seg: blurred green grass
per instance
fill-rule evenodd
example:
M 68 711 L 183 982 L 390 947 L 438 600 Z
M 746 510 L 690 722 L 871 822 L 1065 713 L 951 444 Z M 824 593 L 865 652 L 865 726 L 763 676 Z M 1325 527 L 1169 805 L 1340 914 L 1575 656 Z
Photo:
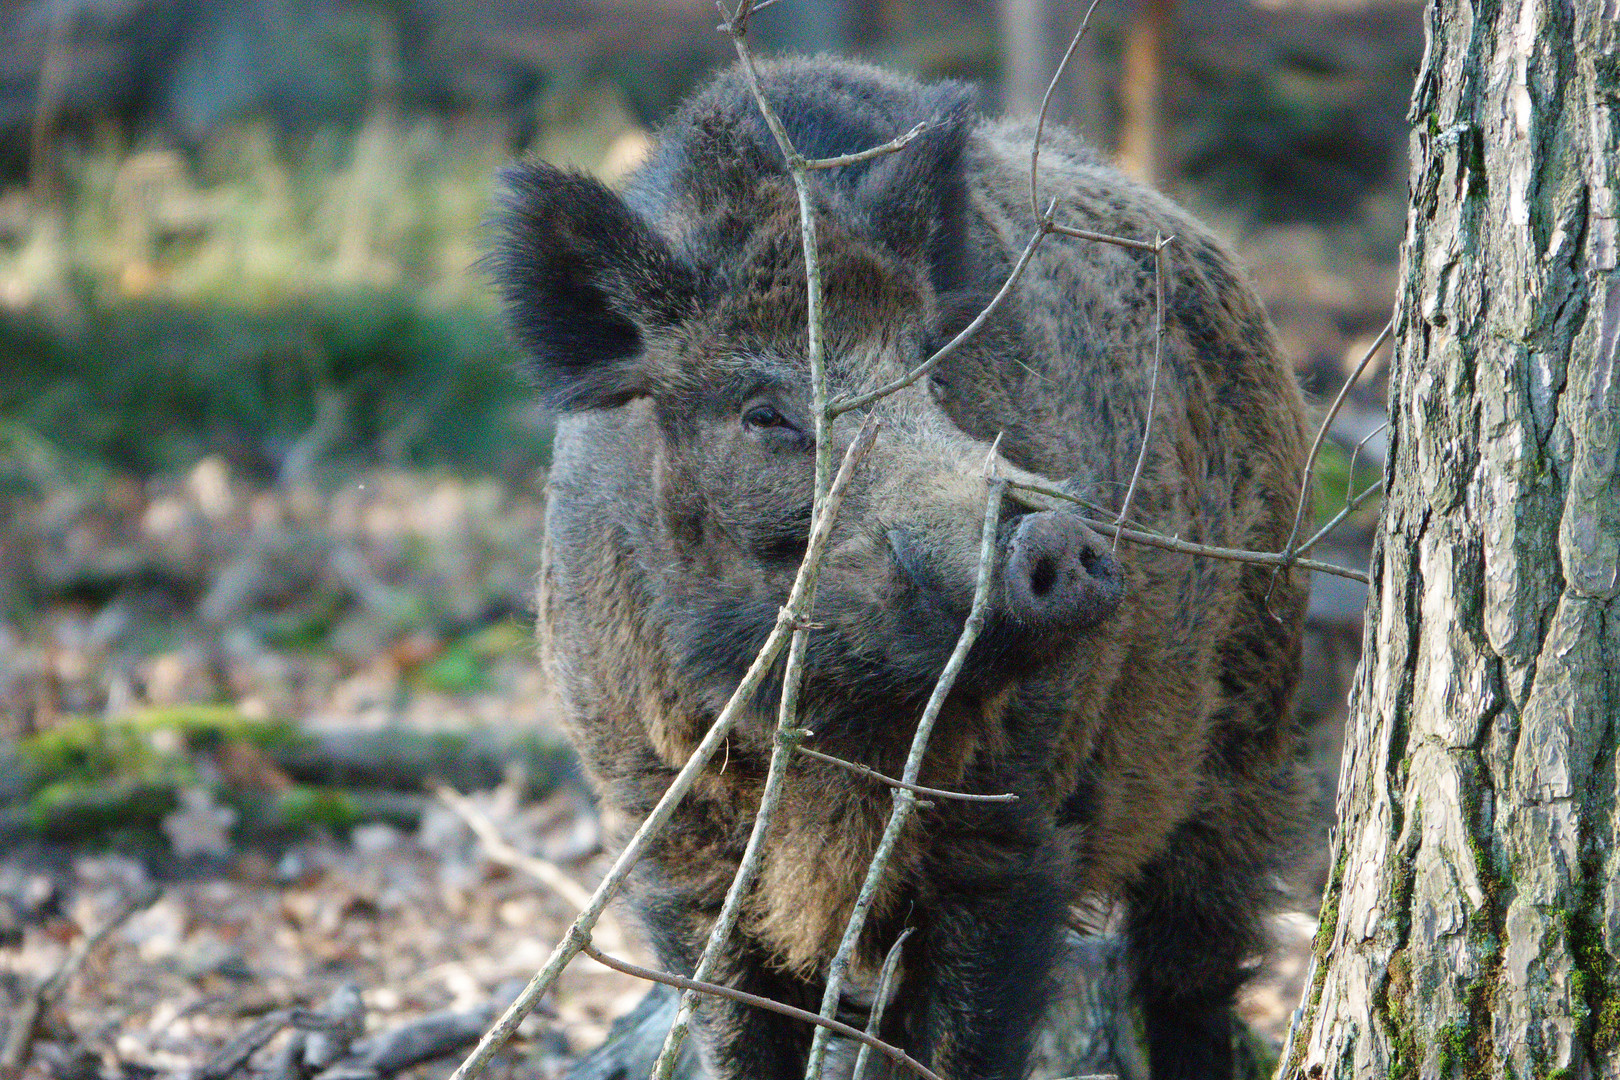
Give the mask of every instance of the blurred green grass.
M 249 472 L 273 476 L 310 458 L 501 473 L 544 461 L 548 436 L 516 368 L 515 356 L 494 311 L 468 303 L 440 308 L 398 290 L 348 290 L 248 307 L 146 300 L 88 307 L 76 326 L 53 326 L 29 314 L 0 313 L 0 420 L 13 430 L 0 444 L 41 440 L 59 454 L 145 475 L 181 470 L 209 453 L 222 453 Z
M 152 475 L 183 470 L 210 453 L 223 453 L 236 467 L 261 475 L 377 464 L 501 475 L 545 463 L 549 438 L 477 263 L 495 171 L 513 155 L 502 130 L 478 118 L 403 119 L 380 107 L 357 127 L 288 134 L 263 121 L 231 124 L 186 149 L 126 144 L 115 132 L 97 131 L 61 148 L 60 179 L 52 192 L 0 192 L 0 469 L 14 477 L 43 462 Z M 617 106 L 577 110 L 541 140 L 543 153 L 594 168 L 634 122 Z

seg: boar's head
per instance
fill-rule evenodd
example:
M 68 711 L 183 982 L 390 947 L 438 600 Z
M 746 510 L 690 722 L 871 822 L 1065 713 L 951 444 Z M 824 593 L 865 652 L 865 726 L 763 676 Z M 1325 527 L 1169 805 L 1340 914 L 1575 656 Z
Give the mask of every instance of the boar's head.
M 530 371 L 550 403 L 561 411 L 612 409 L 643 398 L 651 466 L 645 506 L 633 507 L 647 600 L 666 627 L 670 659 L 717 704 L 729 694 L 772 626 L 804 552 L 811 519 L 815 446 L 807 329 L 808 289 L 796 190 L 756 107 L 732 74 L 701 95 L 673 120 L 623 196 L 585 176 L 530 162 L 508 171 L 493 268 Z M 937 85 L 911 102 L 872 102 L 819 87 L 813 96 L 783 76 L 766 84 L 801 153 L 820 157 L 880 144 L 923 119 L 927 130 L 899 153 L 812 175 L 811 194 L 818 237 L 827 378 L 831 398 L 875 388 L 920 363 L 975 315 L 1006 272 L 1006 254 L 974 255 L 966 172 L 973 110 L 961 88 Z M 964 402 L 953 417 L 926 380 L 872 404 L 882 424 L 877 444 L 849 490 L 819 579 L 805 703 L 823 737 L 886 705 L 909 705 L 927 694 L 959 635 L 974 592 L 986 493 L 982 471 L 991 446 L 964 433 Z M 992 691 L 1009 677 L 1071 654 L 1120 604 L 1124 576 L 1105 545 L 1073 515 L 1005 504 L 987 626 L 959 686 L 967 693 Z M 828 427 L 835 456 L 852 440 L 866 410 L 854 410 Z M 1018 338 L 1015 318 L 1002 317 L 993 330 L 1003 344 Z

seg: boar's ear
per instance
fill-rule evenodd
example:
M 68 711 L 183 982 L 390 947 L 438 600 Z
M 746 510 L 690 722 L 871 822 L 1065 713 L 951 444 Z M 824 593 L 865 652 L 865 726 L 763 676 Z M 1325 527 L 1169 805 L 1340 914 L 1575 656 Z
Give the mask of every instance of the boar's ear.
M 963 150 L 974 112 L 973 92 L 960 84 L 946 83 L 931 88 L 932 106 L 925 131 L 901 150 L 876 160 L 855 189 L 854 200 L 864 209 L 876 236 L 904 259 L 924 262 L 938 294 L 972 285 L 975 279 L 967 246 L 966 224 L 967 214 Z
M 504 189 L 493 218 L 494 245 L 488 262 L 516 337 L 525 354 L 526 366 L 550 404 L 562 410 L 610 407 L 655 390 L 663 380 L 646 358 L 647 339 L 666 333 L 695 309 L 696 274 L 674 254 L 667 242 L 608 188 L 585 176 L 538 163 L 524 163 L 503 172 Z

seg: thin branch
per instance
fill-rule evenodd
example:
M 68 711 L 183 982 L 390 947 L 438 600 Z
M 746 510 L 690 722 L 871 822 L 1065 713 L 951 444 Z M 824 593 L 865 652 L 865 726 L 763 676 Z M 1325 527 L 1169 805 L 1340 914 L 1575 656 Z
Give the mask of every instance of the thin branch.
M 743 900 L 752 887 L 764 854 L 764 844 L 787 772 L 789 752 L 802 734 L 796 728 L 798 690 L 808 629 L 796 629 L 790 650 L 774 746 L 753 828 L 738 867 L 693 975 L 698 982 L 708 980 L 726 943 L 730 938 Z M 806 549 L 805 564 L 813 558 L 819 564 L 821 551 L 854 472 L 874 444 L 878 429 L 876 416 L 869 416 L 856 439 L 851 443 L 820 511 L 815 549 Z M 684 994 L 651 1076 L 658 1080 L 667 1080 L 673 1069 L 696 1002 L 695 991 Z
M 1000 509 L 1007 481 L 996 477 L 989 479 L 975 588 L 971 608 L 955 647 L 936 684 L 916 728 L 902 776 L 905 783 L 916 784 L 933 727 L 983 625 L 996 549 L 995 542 Z M 837 952 L 829 968 L 821 1009 L 823 1017 L 835 1016 L 845 978 L 871 906 L 895 846 L 916 805 L 916 795 L 904 788 L 893 791 L 893 809 L 875 852 Z M 815 1034 L 806 1068 L 806 1080 L 818 1080 L 827 1045 L 826 1028 Z
M 832 403 L 826 410 L 831 417 L 869 405 L 925 377 L 982 327 L 1011 292 L 1051 227 L 1050 216 L 1055 205 L 1055 199 L 997 293 L 972 321 L 924 362 L 901 377 L 872 391 Z
M 1038 162 L 1041 139 L 1052 94 L 1083 37 L 1088 32 L 1091 15 L 1100 0 L 1093 0 L 1057 68 L 1044 95 L 1032 146 L 1030 179 L 1031 209 L 1036 219 L 1036 228 L 1001 288 L 975 319 L 924 362 L 901 377 L 872 391 L 834 402 L 829 409 L 830 417 L 867 406 L 924 378 L 980 329 L 1010 293 L 1045 237 L 1054 232 L 1070 236 L 1118 245 L 1129 249 L 1157 253 L 1157 247 L 1153 244 L 1057 224 L 1053 217 L 1057 204 L 1056 196 L 1051 200 L 1044 214 L 1040 212 L 1037 190 Z
M 987 795 L 949 791 L 911 783 L 885 775 L 867 766 L 818 751 L 799 744 L 796 748 L 799 753 L 830 764 L 836 765 L 890 787 L 907 790 L 924 797 L 973 802 L 1000 803 L 1017 802 L 1018 796 L 1014 793 Z
M 646 819 L 629 840 L 585 906 L 541 968 L 453 1074 L 450 1080 L 471 1080 L 479 1075 L 573 959 L 589 943 L 591 931 L 609 902 L 644 853 L 651 837 L 663 828 L 700 773 L 723 744 L 792 634 L 784 608 L 771 632 L 735 692 Z
M 759 2 L 752 4 L 748 14 L 749 15 L 772 6 L 782 1 L 780 0 L 759 0 Z M 728 16 L 728 21 L 720 23 L 715 29 L 719 32 L 728 34 L 732 33 L 732 23 Z M 722 7 L 722 16 L 727 16 Z
M 1313 498 L 1312 486 L 1315 464 L 1332 423 L 1347 397 L 1350 389 L 1359 379 L 1372 359 L 1392 335 L 1393 323 L 1391 319 L 1368 349 L 1342 387 L 1323 418 L 1312 444 L 1302 476 L 1302 486 L 1292 527 L 1282 554 L 1287 559 L 1295 554 L 1295 542 L 1298 537 L 1307 505 Z M 1278 575 L 1274 573 L 1266 598 L 1268 603 Z M 1288 562 L 1279 565 L 1279 572 Z
M 1049 219 L 1051 211 L 1043 216 L 1039 214 L 1039 200 L 1037 186 L 1039 152 L 1050 102 L 1056 88 L 1081 41 L 1089 29 L 1091 17 L 1100 0 L 1092 0 L 1079 26 L 1055 71 L 1043 96 L 1032 145 L 1030 175 L 1031 212 L 1039 219 Z
M 451 1080 L 470 1080 L 479 1074 L 585 945 L 604 908 L 639 860 L 652 836 L 663 828 L 704 767 L 720 749 L 794 631 L 793 627 L 821 560 L 835 514 L 825 511 L 814 523 L 805 556 L 785 606 L 779 611 L 777 622 L 733 695 L 641 826 L 634 833 L 590 899 L 543 966 L 454 1073 Z M 836 505 L 830 499 L 823 510 L 836 511 Z M 855 452 L 860 439 L 850 447 Z
M 1311 550 L 1349 516 L 1362 506 L 1370 496 L 1382 490 L 1384 482 L 1381 477 L 1362 492 L 1347 500 L 1346 505 L 1311 537 L 1298 546 L 1295 554 L 1302 554 Z
M 1147 457 L 1155 413 L 1157 387 L 1161 367 L 1162 345 L 1164 333 L 1164 283 L 1163 250 L 1175 237 L 1157 237 L 1153 249 L 1156 303 L 1154 328 L 1153 358 L 1148 401 L 1141 446 L 1121 508 L 1114 522 L 1122 527 L 1128 519 L 1130 507 Z M 1119 537 L 1116 533 L 1113 547 L 1117 549 Z
M 590 905 L 591 896 L 580 884 L 553 863 L 518 850 L 503 837 L 492 820 L 462 794 L 444 785 L 435 787 L 435 794 L 474 834 L 491 860 L 524 873 L 539 882 L 577 909 L 582 910 Z
M 942 1080 L 937 1074 L 896 1047 L 842 1022 L 827 1019 L 805 1010 L 719 984 L 702 982 L 644 967 L 612 957 L 586 943 L 582 950 L 590 958 L 607 967 L 625 974 L 692 992 L 724 997 L 816 1025 L 823 1030 L 834 1032 L 878 1051 L 927 1080 Z
M 1082 521 L 1093 529 L 1132 542 L 1181 553 L 1279 567 L 1294 566 L 1368 583 L 1369 577 L 1363 572 L 1330 563 L 1281 554 L 1220 547 L 1201 544 L 1149 532 L 1123 528 L 1110 522 L 1083 516 Z M 1081 500 L 1053 485 L 1020 480 L 1008 480 L 1008 487 L 1080 504 Z
M 1347 480 L 1346 497 L 1347 503 L 1351 500 L 1354 489 L 1355 469 L 1359 455 L 1371 439 L 1390 426 L 1387 419 L 1370 431 L 1357 442 L 1352 449 L 1347 468 Z
M 1051 231 L 1065 236 L 1109 244 L 1144 253 L 1154 253 L 1157 249 L 1155 243 L 1069 226 L 1054 222 L 1051 227 Z
M 875 989 L 873 1004 L 866 1030 L 868 1035 L 877 1038 L 891 985 L 904 943 L 914 932 L 915 927 L 907 927 L 898 936 L 886 955 Z M 862 1043 L 849 1080 L 862 1080 L 870 1054 L 871 1046 Z
M 727 741 L 730 731 L 747 707 L 799 623 L 828 539 L 838 504 L 829 497 L 811 530 L 806 552 L 786 603 L 779 612 L 775 625 L 730 699 L 646 819 L 634 833 L 590 899 L 542 967 L 455 1072 L 450 1080 L 468 1080 L 479 1075 L 529 1012 L 533 1010 L 573 958 L 589 943 L 590 933 L 608 903 L 643 854 L 652 836 L 662 829 L 706 765 Z M 845 456 L 863 452 L 861 444 L 875 438 L 876 422 L 870 419 Z
M 813 201 L 805 166 L 779 117 L 764 94 L 754 59 L 745 39 L 748 17 L 753 9 L 751 0 L 740 0 L 735 14 L 727 14 L 722 0 L 715 0 L 726 22 L 747 83 L 764 119 L 788 165 L 799 205 L 802 242 L 807 278 L 807 356 L 812 378 L 814 429 L 816 446 L 815 491 L 818 502 L 825 488 L 830 470 L 830 445 L 827 439 L 827 423 L 830 419 L 825 400 L 826 387 L 822 348 L 821 301 L 822 287 Z
M 1387 419 L 1362 437 L 1352 449 L 1347 469 L 1346 505 L 1310 538 L 1297 547 L 1296 555 L 1307 553 L 1364 503 L 1373 493 L 1383 489 L 1382 477 L 1359 494 L 1354 494 L 1355 470 L 1358 457 L 1368 441 L 1389 426 Z
M 862 162 L 897 152 L 905 147 L 928 127 L 925 121 L 918 123 L 907 132 L 883 144 L 857 152 L 833 157 L 814 159 L 795 155 L 790 164 L 804 170 L 825 170 Z
M 481 844 L 486 855 L 493 861 L 527 874 L 581 912 L 589 907 L 592 898 L 590 893 L 572 877 L 554 863 L 519 850 L 503 837 L 493 821 L 468 798 L 448 786 L 440 785 L 434 790 L 437 797 L 466 824 Z M 627 940 L 615 919 L 605 915 L 596 928 L 596 937 L 601 938 L 605 947 L 615 947 Z M 610 930 L 610 934 L 601 934 L 602 929 Z

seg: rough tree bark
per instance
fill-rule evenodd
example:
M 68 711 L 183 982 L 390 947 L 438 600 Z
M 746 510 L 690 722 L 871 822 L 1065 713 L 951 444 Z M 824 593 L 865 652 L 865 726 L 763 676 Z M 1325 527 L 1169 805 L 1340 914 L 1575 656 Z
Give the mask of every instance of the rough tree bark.
M 1620 274 L 1615 273 L 1620 174 L 1620 0 L 1439 0 L 1428 11 L 1428 47 L 1414 93 L 1409 225 L 1397 312 L 1398 348 L 1391 381 L 1392 444 L 1385 511 L 1374 556 L 1366 646 L 1342 770 L 1339 832 L 1311 987 L 1280 1075 L 1291 1077 L 1620 1076 L 1620 856 L 1615 743 L 1620 719 L 1620 483 L 1616 471 L 1620 424 Z

